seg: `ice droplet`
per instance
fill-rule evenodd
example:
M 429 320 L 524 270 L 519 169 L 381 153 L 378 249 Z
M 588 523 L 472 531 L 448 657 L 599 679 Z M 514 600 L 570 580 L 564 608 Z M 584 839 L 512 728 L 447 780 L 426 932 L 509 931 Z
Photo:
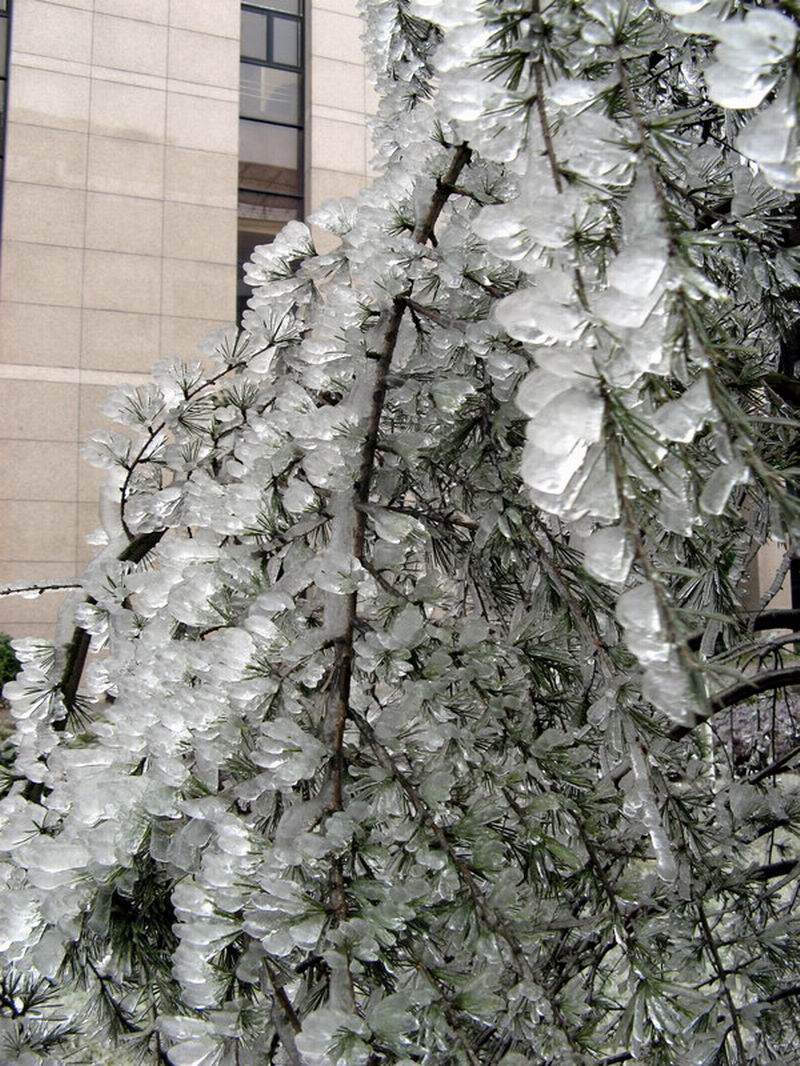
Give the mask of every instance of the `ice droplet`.
M 641 664 L 666 660 L 669 652 L 669 645 L 665 640 L 658 598 L 652 582 L 647 581 L 624 593 L 617 602 L 616 615 L 618 620 L 624 628 L 627 645 Z
M 775 66 L 792 53 L 798 30 L 792 20 L 776 11 L 757 9 L 748 12 L 743 19 L 732 18 L 718 25 L 711 34 L 720 40 L 712 65 L 704 73 L 710 98 L 722 106 L 730 108 L 751 108 L 759 105 L 776 82 Z
M 792 95 L 792 82 L 788 79 L 774 101 L 763 111 L 756 115 L 741 132 L 737 140 L 737 147 L 743 154 L 757 163 L 762 169 L 764 178 L 774 187 L 789 192 L 800 192 L 800 145 L 798 141 L 796 108 Z
M 624 529 L 618 526 L 599 528 L 591 534 L 585 547 L 584 567 L 591 575 L 599 580 L 611 583 L 620 584 L 626 580 L 633 560 L 633 547 Z
M 186 1041 L 169 1050 L 169 1058 L 173 1066 L 211 1066 L 218 1061 L 219 1048 L 216 1042 L 209 1037 L 200 1037 L 202 1038 Z
M 686 443 L 690 442 L 705 423 L 713 417 L 714 410 L 706 375 L 704 373 L 694 384 L 689 387 L 679 399 L 665 403 L 657 412 L 653 420 L 656 427 L 667 440 Z
M 634 805 L 639 807 L 643 823 L 648 832 L 656 859 L 658 875 L 665 881 L 672 882 L 677 878 L 677 865 L 668 836 L 663 824 L 651 783 L 644 754 L 638 742 L 634 740 L 630 745 L 631 766 L 636 787 L 634 793 L 630 798 Z
M 701 494 L 699 504 L 704 513 L 717 515 L 722 514 L 726 506 L 731 493 L 737 485 L 746 483 L 749 478 L 749 469 L 741 462 L 736 461 L 728 463 L 724 463 L 714 471 L 708 479 Z

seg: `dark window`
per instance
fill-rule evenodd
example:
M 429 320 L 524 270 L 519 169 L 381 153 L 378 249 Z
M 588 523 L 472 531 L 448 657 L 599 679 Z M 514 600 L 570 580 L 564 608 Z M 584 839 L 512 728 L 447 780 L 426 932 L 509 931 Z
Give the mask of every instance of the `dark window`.
M 241 20 L 241 39 L 240 52 L 243 63 L 289 67 L 299 70 L 301 63 L 300 47 L 301 31 L 301 22 L 299 18 L 264 10 L 257 10 L 247 7 L 242 9 Z
M 241 55 L 243 59 L 252 59 L 267 62 L 267 33 L 268 21 L 266 16 L 261 13 L 248 10 L 243 10 L 241 14 Z
M 258 245 L 270 243 L 284 223 L 303 216 L 303 117 L 302 8 L 300 0 L 250 0 L 242 6 L 240 84 L 239 203 L 238 259 L 240 270 L 237 291 L 240 316 L 250 295 L 250 289 L 244 284 L 242 268 Z
M 272 38 L 272 59 L 275 64 L 299 68 L 300 64 L 300 24 L 298 20 L 277 16 L 273 16 L 271 20 Z

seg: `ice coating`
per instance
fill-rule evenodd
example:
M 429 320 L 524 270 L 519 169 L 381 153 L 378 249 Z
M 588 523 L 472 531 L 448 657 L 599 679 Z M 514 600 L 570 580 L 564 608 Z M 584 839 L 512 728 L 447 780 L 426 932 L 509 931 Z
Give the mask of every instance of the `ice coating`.
M 624 527 L 606 527 L 595 530 L 588 539 L 585 550 L 584 565 L 588 572 L 599 580 L 614 584 L 623 584 L 627 578 L 633 561 L 633 547 Z
M 682 945 L 697 943 L 697 923 L 687 915 L 698 862 L 674 844 L 674 808 L 699 777 L 695 747 L 674 740 L 721 683 L 686 638 L 728 575 L 708 559 L 726 532 L 725 557 L 735 569 L 741 547 L 738 485 L 765 492 L 773 473 L 753 478 L 754 444 L 728 419 L 732 404 L 763 391 L 753 377 L 723 391 L 751 345 L 765 367 L 776 343 L 755 310 L 777 278 L 796 285 L 792 253 L 769 243 L 785 210 L 795 161 L 792 76 L 781 86 L 795 31 L 763 9 L 728 27 L 722 5 L 673 0 L 661 7 L 689 25 L 723 26 L 709 83 L 725 96 L 734 64 L 742 65 L 741 92 L 774 92 L 738 134 L 762 173 L 715 145 L 724 119 L 701 94 L 704 59 L 646 4 L 547 5 L 520 30 L 524 69 L 516 86 L 488 74 L 505 46 L 493 18 L 514 24 L 519 11 L 471 3 L 416 0 L 412 6 L 368 2 L 366 45 L 382 93 L 374 128 L 379 178 L 354 201 L 327 202 L 310 220 L 342 239 L 330 253 L 314 256 L 306 226 L 295 222 L 254 255 L 244 333 L 227 327 L 205 345 L 205 363 L 164 362 L 149 387 L 121 389 L 108 406 L 124 432 L 98 434 L 87 450 L 111 474 L 103 504 L 102 552 L 69 614 L 92 644 L 79 695 L 92 705 L 89 729 L 66 705 L 62 651 L 45 642 L 15 642 L 24 673 L 7 687 L 16 726 L 16 780 L 0 804 L 0 952 L 35 975 L 54 974 L 88 927 L 103 945 L 113 919 L 159 871 L 173 936 L 168 967 L 182 1006 L 145 1015 L 172 1062 L 251 1066 L 250 1028 L 256 1015 L 253 1059 L 343 1065 L 458 1055 L 473 1038 L 482 1055 L 514 1065 L 617 1054 L 695 1056 L 698 1034 L 656 1001 L 656 988 L 687 988 L 711 1027 L 727 1018 L 698 956 L 662 937 L 665 923 L 678 923 Z M 591 976 L 638 1011 L 627 1043 L 581 987 L 586 927 L 610 929 L 610 957 Z M 369 496 L 354 506 L 377 391 L 385 389 Z M 341 749 L 324 713 L 348 670 Z M 658 976 L 644 988 L 648 951 L 629 950 L 627 931 L 659 945 Z M 302 1014 L 302 1033 L 283 1024 L 270 972 Z M 729 885 L 725 846 L 703 850 L 703 871 Z M 701 122 L 673 115 L 665 103 L 672 76 Z M 130 534 L 157 540 L 143 562 L 117 558 L 128 544 Z M 544 958 L 578 966 L 555 998 Z M 593 837 L 605 875 L 620 880 L 616 905 L 592 872 Z M 95 960 L 103 983 L 126 976 L 112 955 Z M 445 181 L 462 137 L 470 143 L 471 162 Z M 433 235 L 421 243 L 413 236 L 446 195 Z M 393 327 L 397 343 L 384 381 L 378 371 Z M 148 458 L 131 472 L 130 430 Z M 569 57 L 556 73 L 540 44 Z M 740 973 L 737 1003 L 759 993 Z M 723 840 L 716 821 L 703 839 Z

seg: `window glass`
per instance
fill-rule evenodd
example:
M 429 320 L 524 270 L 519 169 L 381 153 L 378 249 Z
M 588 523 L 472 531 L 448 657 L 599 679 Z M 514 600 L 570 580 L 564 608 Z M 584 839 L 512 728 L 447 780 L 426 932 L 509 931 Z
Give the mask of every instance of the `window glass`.
M 240 148 L 239 183 L 242 188 L 266 192 L 270 191 L 296 195 L 301 192 L 300 153 L 302 131 L 289 127 L 283 127 L 241 120 L 240 125 Z
M 267 58 L 267 16 L 259 13 L 246 10 L 242 10 L 241 17 L 241 56 L 266 62 Z
M 239 196 L 239 219 L 240 231 L 264 233 L 275 233 L 287 222 L 300 217 L 300 200 L 287 196 L 265 194 L 241 189 Z
M 300 172 L 296 167 L 282 167 L 272 164 L 245 163 L 240 165 L 240 182 L 242 187 L 241 191 L 247 189 L 260 192 L 274 192 L 289 196 L 296 196 L 301 194 Z
M 8 24 L 6 18 L 0 18 L 0 77 L 6 77 L 6 55 L 7 33 L 7 28 Z
M 285 66 L 300 67 L 300 24 L 295 20 L 275 16 L 271 21 L 272 31 L 272 62 Z
M 240 66 L 240 115 L 245 118 L 252 118 L 298 125 L 300 121 L 300 74 L 273 68 L 244 63 Z

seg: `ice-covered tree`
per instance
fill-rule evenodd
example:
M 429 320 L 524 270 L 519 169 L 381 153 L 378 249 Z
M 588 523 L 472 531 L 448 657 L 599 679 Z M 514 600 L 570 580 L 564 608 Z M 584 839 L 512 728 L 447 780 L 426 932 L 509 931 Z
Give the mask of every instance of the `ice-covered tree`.
M 335 251 L 317 256 L 307 226 L 293 222 L 248 265 L 253 294 L 242 325 L 214 338 L 197 364 L 161 363 L 148 387 L 120 389 L 109 404 L 121 432 L 96 434 L 90 456 L 108 469 L 100 552 L 66 611 L 63 643 L 15 642 L 25 672 L 6 689 L 16 721 L 15 751 L 0 812 L 0 945 L 7 970 L 0 994 L 3 1061 L 59 1062 L 113 1037 L 124 1054 L 176 1066 L 299 1066 L 796 1063 L 800 1054 L 796 739 L 776 709 L 754 704 L 750 751 L 735 718 L 744 702 L 796 683 L 797 613 L 766 610 L 790 563 L 798 522 L 795 354 L 800 257 L 797 24 L 789 2 L 768 8 L 713 0 L 497 0 L 366 0 L 366 41 L 382 101 L 374 132 L 381 175 L 358 200 L 326 204 L 311 220 L 342 239 Z M 747 569 L 769 536 L 789 543 L 785 565 L 759 603 L 745 601 Z

